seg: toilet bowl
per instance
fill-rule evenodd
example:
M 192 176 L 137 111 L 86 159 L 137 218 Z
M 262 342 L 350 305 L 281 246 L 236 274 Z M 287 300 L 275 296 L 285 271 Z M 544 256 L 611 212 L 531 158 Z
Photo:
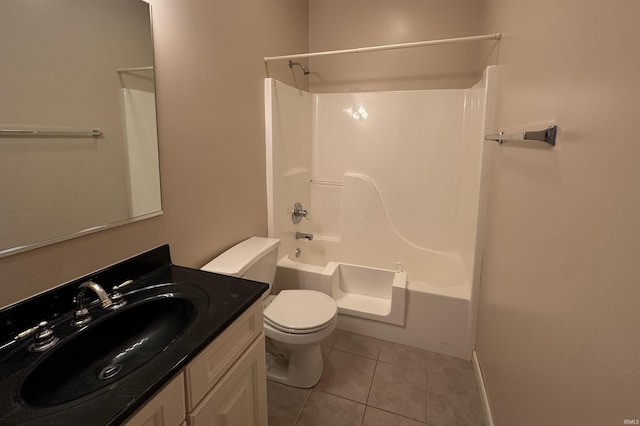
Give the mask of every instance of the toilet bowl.
M 323 362 L 320 345 L 335 329 L 337 321 L 337 305 L 331 297 L 321 292 L 310 290 L 284 290 L 276 295 L 271 295 L 267 292 L 263 298 L 264 312 L 264 329 L 267 342 L 267 377 L 271 380 L 295 387 L 306 388 L 312 387 L 320 380 L 323 370 Z M 227 250 L 201 268 L 203 270 L 267 283 L 271 290 L 276 271 L 277 249 L 281 241 L 273 238 L 252 237 Z

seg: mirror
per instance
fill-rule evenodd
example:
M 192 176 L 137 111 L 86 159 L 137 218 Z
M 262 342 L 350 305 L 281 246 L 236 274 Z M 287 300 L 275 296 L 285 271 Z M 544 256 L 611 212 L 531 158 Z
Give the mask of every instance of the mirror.
M 161 208 L 153 65 L 153 46 L 149 4 L 140 0 L 1 0 L 0 5 L 0 157 L 0 257 L 160 214 Z

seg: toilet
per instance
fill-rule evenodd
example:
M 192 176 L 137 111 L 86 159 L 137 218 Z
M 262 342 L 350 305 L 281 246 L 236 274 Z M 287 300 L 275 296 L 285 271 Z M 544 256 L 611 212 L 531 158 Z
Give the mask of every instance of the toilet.
M 334 331 L 337 323 L 337 305 L 333 298 L 321 292 L 300 289 L 298 290 L 284 290 L 276 295 L 271 295 L 267 291 L 263 297 L 264 315 L 264 326 L 267 350 L 267 376 L 270 380 L 296 387 L 309 388 L 313 386 L 320 380 L 323 370 L 323 362 L 320 343 Z M 268 283 L 270 291 L 275 277 L 279 239 L 272 238 L 252 237 L 234 246 L 203 266 L 201 270 Z

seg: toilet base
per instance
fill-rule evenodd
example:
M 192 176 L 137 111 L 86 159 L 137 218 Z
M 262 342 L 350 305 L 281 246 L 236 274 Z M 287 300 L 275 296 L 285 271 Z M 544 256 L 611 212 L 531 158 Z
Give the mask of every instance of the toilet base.
M 319 382 L 323 372 L 323 362 L 321 348 L 319 344 L 301 348 L 297 348 L 294 351 L 285 350 L 272 342 L 267 344 L 267 379 L 290 386 L 301 388 L 311 388 Z

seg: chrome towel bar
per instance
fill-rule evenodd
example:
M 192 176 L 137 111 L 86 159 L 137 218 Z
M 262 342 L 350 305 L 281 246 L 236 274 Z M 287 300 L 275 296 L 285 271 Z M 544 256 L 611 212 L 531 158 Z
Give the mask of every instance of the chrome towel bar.
M 39 130 L 31 129 L 0 129 L 0 138 L 34 138 L 47 137 L 62 138 L 66 137 L 73 138 L 98 138 L 103 136 L 103 132 L 99 129 L 77 130 L 47 130 L 43 129 Z
M 508 135 L 501 132 L 494 135 L 486 135 L 485 140 L 498 142 L 501 144 L 505 141 L 539 141 L 547 143 L 551 146 L 555 146 L 557 130 L 557 125 L 552 125 L 546 129 L 538 131 L 526 131 L 522 133 Z

